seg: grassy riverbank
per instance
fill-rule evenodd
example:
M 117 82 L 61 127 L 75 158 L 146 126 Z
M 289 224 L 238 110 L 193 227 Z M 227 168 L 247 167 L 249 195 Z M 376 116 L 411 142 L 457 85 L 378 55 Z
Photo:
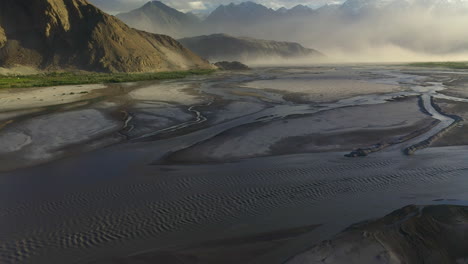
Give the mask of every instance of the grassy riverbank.
M 67 72 L 63 73 L 48 73 L 33 75 L 0 75 L 0 88 L 18 88 L 41 87 L 53 86 L 86 84 L 109 83 L 135 82 L 140 81 L 156 80 L 177 79 L 193 75 L 205 75 L 213 73 L 216 70 L 191 70 L 189 71 L 163 72 L 155 73 L 71 73 Z
M 441 68 L 460 69 L 468 69 L 468 62 L 422 62 L 418 63 L 413 63 L 409 64 L 409 66 L 418 67 L 437 68 Z

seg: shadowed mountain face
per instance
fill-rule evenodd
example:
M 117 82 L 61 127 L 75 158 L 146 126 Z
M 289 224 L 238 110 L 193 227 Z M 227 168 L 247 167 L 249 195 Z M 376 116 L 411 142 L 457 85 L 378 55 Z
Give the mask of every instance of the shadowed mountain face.
M 2 0 L 0 4 L 0 33 L 0 67 L 9 67 L 17 65 L 24 65 L 46 70 L 69 69 L 76 69 L 109 72 L 152 72 L 172 70 L 182 70 L 196 68 L 211 68 L 208 63 L 186 49 L 173 39 L 167 36 L 151 34 L 132 29 L 114 17 L 106 14 L 85 0 Z
M 306 48 L 297 43 L 287 42 L 282 42 L 241 37 L 236 37 L 224 34 L 214 34 L 212 35 L 180 39 L 179 41 L 186 47 L 202 57 L 211 61 L 230 60 L 239 60 L 245 62 L 249 62 L 257 60 L 272 59 L 289 59 L 309 57 L 319 58 L 323 56 L 321 53 L 315 50 Z
M 367 263 L 372 264 L 389 263 L 406 263 L 410 264 L 423 263 L 433 264 L 450 263 L 468 263 L 468 207 L 442 205 L 441 206 L 408 206 L 378 220 L 358 224 L 349 228 L 335 238 L 316 246 L 307 252 L 291 260 L 286 264 L 317 264 L 321 263 L 340 264 Z
M 129 25 L 136 28 L 150 32 L 172 35 L 173 37 L 182 36 L 188 34 L 197 27 L 200 22 L 199 18 L 192 14 L 186 14 L 165 5 L 159 1 L 153 1 L 146 4 L 140 8 L 127 13 L 118 14 L 117 17 Z

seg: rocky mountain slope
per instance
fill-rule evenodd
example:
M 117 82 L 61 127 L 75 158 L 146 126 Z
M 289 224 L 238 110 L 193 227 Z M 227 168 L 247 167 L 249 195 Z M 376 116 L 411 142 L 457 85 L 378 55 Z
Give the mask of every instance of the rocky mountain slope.
M 202 57 L 211 61 L 230 60 L 236 60 L 244 62 L 254 61 L 252 60 L 273 59 L 278 58 L 285 59 L 289 59 L 309 57 L 314 57 L 316 58 L 323 57 L 323 54 L 315 50 L 306 48 L 297 43 L 289 42 L 281 42 L 268 40 L 264 40 L 242 37 L 236 37 L 224 34 L 212 34 L 214 35 L 201 36 L 190 38 L 179 39 L 180 42 L 186 47 Z
M 0 48 L 2 48 L 5 44 L 7 39 L 6 38 L 5 32 L 3 28 L 0 25 Z
M 127 13 L 118 14 L 117 17 L 127 24 L 133 27 L 150 32 L 170 35 L 174 37 L 180 37 L 189 34 L 201 23 L 200 19 L 191 13 L 184 13 L 168 6 L 159 1 L 152 1 L 139 8 Z
M 151 72 L 200 68 L 211 68 L 212 66 L 185 48 L 169 36 L 152 34 L 132 29 L 116 18 L 103 12 L 85 0 L 1 0 L 0 5 L 0 67 L 11 67 L 17 65 L 23 65 L 46 70 L 75 69 L 108 72 Z

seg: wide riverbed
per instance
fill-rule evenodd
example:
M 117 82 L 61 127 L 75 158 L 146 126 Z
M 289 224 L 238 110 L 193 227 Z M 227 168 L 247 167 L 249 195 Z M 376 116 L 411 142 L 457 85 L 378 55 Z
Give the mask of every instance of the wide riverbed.
M 27 90 L 0 91 L 0 263 L 134 263 L 136 258 L 143 263 L 178 263 L 169 259 L 190 259 L 197 263 L 281 263 L 338 233 L 353 223 L 382 216 L 396 209 L 412 204 L 465 203 L 468 199 L 468 150 L 463 119 L 468 116 L 468 100 L 463 88 L 468 74 L 462 71 L 434 70 L 388 66 L 362 65 L 256 69 L 246 72 L 219 73 L 208 77 L 193 77 L 182 80 L 106 86 L 88 86 L 68 87 L 56 87 Z M 404 155 L 404 150 L 432 138 L 430 147 L 419 148 L 413 156 Z M 371 149 L 366 157 L 349 158 L 344 155 L 358 149 Z

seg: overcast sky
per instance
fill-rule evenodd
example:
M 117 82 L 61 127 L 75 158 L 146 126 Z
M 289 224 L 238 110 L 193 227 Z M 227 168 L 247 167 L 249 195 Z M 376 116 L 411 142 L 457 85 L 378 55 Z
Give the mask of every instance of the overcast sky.
M 193 11 L 199 12 L 202 11 L 209 11 L 215 8 L 221 4 L 228 4 L 232 2 L 243 2 L 243 0 L 160 0 L 170 6 L 184 12 Z M 88 0 L 110 13 L 124 12 L 140 7 L 150 0 Z M 345 0 L 255 0 L 254 2 L 276 9 L 281 7 L 285 7 L 289 8 L 299 4 L 307 5 L 313 8 L 319 7 L 325 4 L 337 4 L 342 2 Z

